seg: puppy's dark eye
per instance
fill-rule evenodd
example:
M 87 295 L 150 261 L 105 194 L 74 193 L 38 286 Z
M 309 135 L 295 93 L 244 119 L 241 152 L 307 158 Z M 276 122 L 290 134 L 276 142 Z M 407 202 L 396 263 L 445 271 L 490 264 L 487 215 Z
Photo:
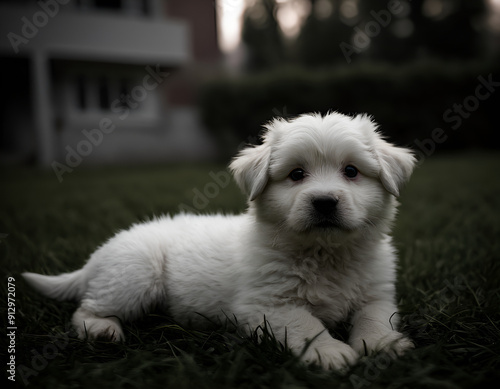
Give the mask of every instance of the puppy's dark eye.
M 293 181 L 298 181 L 302 180 L 305 176 L 305 172 L 304 170 L 300 168 L 296 168 L 289 173 L 288 177 Z
M 358 175 L 358 171 L 357 168 L 351 165 L 347 165 L 344 170 L 345 177 L 346 176 L 350 178 L 353 178 L 357 176 Z

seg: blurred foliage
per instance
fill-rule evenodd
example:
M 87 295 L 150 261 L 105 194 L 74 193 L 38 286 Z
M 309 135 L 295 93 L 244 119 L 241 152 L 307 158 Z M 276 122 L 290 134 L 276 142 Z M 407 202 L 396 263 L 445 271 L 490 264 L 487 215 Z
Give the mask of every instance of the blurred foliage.
M 486 54 L 486 26 L 487 10 L 484 0 L 402 0 L 398 1 L 380 0 L 302 0 L 302 8 L 309 9 L 309 14 L 303 24 L 297 37 L 286 37 L 281 31 L 277 16 L 280 5 L 276 0 L 255 0 L 245 13 L 242 39 L 248 55 L 247 70 L 260 70 L 283 64 L 299 64 L 311 67 L 323 67 L 338 63 L 347 63 L 341 45 L 349 45 L 356 48 L 356 55 L 361 59 L 380 60 L 400 63 L 422 58 L 465 59 L 477 58 Z
M 242 32 L 242 39 L 248 47 L 251 47 L 248 60 L 248 67 L 258 69 L 279 65 L 285 60 L 284 53 L 285 51 L 283 39 L 279 31 L 279 26 L 277 21 L 273 15 L 275 6 L 274 0 L 260 0 L 260 8 L 255 7 L 251 8 L 246 14 L 245 21 Z
M 340 14 L 340 2 L 332 2 L 332 9 L 330 15 L 322 17 L 317 13 L 311 12 L 301 29 L 300 33 L 295 42 L 291 47 L 293 51 L 292 58 L 296 62 L 306 66 L 317 66 L 339 62 L 346 62 L 339 47 L 342 42 L 350 42 L 351 35 L 353 34 L 353 27 L 342 22 Z
M 474 62 L 462 63 L 448 63 L 428 61 L 400 66 L 383 64 L 363 63 L 313 72 L 297 67 L 284 68 L 233 78 L 228 77 L 206 84 L 201 94 L 201 104 L 205 123 L 219 138 L 229 155 L 240 142 L 254 142 L 264 123 L 275 117 L 290 117 L 307 112 L 325 113 L 332 110 L 348 114 L 365 112 L 373 116 L 380 125 L 383 133 L 397 143 L 412 144 L 415 140 L 429 138 L 435 128 L 441 128 L 449 138 L 438 147 L 450 149 L 465 147 L 496 147 L 492 141 L 495 125 L 498 126 L 497 110 L 500 105 L 500 92 L 493 90 L 485 99 L 479 99 L 475 96 L 481 83 L 479 77 L 500 81 L 500 66 L 493 64 L 486 65 Z M 480 92 L 486 93 L 485 87 L 480 87 Z
M 465 147 L 493 147 L 492 132 L 500 123 L 495 112 L 500 102 L 500 92 L 494 93 L 495 85 L 491 86 L 487 98 L 478 99 L 479 77 L 490 78 L 497 84 L 500 79 L 500 67 L 490 44 L 493 34 L 487 27 L 487 8 L 485 0 L 298 0 L 286 3 L 275 0 L 254 0 L 245 12 L 242 38 L 246 56 L 246 72 L 238 77 L 224 77 L 206 84 L 199 95 L 205 123 L 219 138 L 223 150 L 230 156 L 242 142 L 254 143 L 264 123 L 277 116 L 288 117 L 308 112 L 325 113 L 332 110 L 348 114 L 364 112 L 374 116 L 385 134 L 398 143 L 411 145 L 431 137 L 436 128 L 443 129 L 446 142 L 428 146 L 432 152 L 437 148 L 453 149 Z M 297 6 L 293 11 L 302 17 L 301 27 L 296 36 L 286 36 L 280 26 L 283 7 Z
M 366 54 L 369 58 L 378 60 L 405 61 L 428 57 L 449 59 L 468 59 L 481 57 L 484 53 L 485 48 L 483 44 L 486 33 L 485 23 L 486 19 L 486 6 L 484 0 L 414 0 L 412 1 L 399 1 L 403 5 L 400 12 L 394 15 L 387 26 L 381 28 L 380 34 L 373 38 Z M 359 1 L 361 26 L 376 18 L 375 14 L 388 9 L 389 1 L 384 0 Z M 380 13 L 378 18 L 383 21 L 384 17 Z

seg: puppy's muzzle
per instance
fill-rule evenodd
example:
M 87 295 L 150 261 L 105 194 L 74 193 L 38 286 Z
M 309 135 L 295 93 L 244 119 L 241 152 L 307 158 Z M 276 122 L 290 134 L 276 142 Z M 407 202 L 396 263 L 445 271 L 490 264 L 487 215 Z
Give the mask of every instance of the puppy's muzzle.
M 320 197 L 312 199 L 312 204 L 315 211 L 317 215 L 320 215 L 324 217 L 329 217 L 333 216 L 336 212 L 338 201 L 337 199 L 327 196 L 329 197 Z
M 324 228 L 339 227 L 341 223 L 338 216 L 337 208 L 339 200 L 333 197 L 329 196 L 323 196 L 321 197 L 316 197 L 311 200 L 313 210 L 312 214 L 313 223 L 315 226 Z

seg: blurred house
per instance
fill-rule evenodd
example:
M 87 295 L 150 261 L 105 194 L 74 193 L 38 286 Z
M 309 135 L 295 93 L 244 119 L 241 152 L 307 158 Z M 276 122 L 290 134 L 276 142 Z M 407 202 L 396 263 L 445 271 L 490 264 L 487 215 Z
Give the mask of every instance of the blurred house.
M 152 162 L 204 159 L 214 155 L 216 146 L 201 124 L 195 104 L 196 79 L 190 74 L 198 63 L 218 63 L 220 56 L 216 38 L 215 7 L 209 1 L 159 0 L 67 0 L 13 1 L 0 0 L 0 50 L 2 95 L 0 105 L 0 162 L 34 161 L 43 166 L 51 166 L 56 162 L 71 167 L 81 164 Z

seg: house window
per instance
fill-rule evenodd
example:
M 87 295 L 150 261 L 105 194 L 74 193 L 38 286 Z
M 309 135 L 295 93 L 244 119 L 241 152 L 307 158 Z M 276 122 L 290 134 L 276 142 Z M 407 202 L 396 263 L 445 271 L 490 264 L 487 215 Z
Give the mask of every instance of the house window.
M 142 3 L 142 11 L 144 15 L 149 15 L 150 13 L 149 1 L 145 0 L 143 0 Z
M 122 1 L 120 0 L 95 0 L 94 4 L 96 8 L 115 9 L 120 9 L 122 6 Z
M 105 77 L 101 77 L 99 81 L 99 87 L 98 91 L 99 95 L 99 108 L 102 110 L 108 110 L 110 107 L 109 85 L 108 81 Z
M 139 85 L 136 78 L 132 75 L 128 76 L 123 76 L 100 74 L 76 74 L 73 79 L 72 88 L 72 108 L 84 114 L 100 112 L 104 113 L 109 112 L 117 113 L 130 110 L 138 113 L 146 111 L 150 103 L 142 103 L 148 96 L 148 91 L 142 87 L 136 87 Z
M 75 4 L 78 9 L 89 10 L 95 9 L 99 10 L 110 11 L 116 11 L 127 14 L 132 15 L 150 15 L 151 9 L 149 2 L 149 0 L 75 0 Z
M 87 103 L 88 94 L 87 93 L 87 82 L 86 77 L 82 76 L 78 76 L 76 80 L 77 107 L 81 110 L 86 110 L 88 106 Z
M 129 107 L 130 103 L 128 97 L 129 95 L 130 97 L 130 91 L 129 80 L 123 78 L 120 80 L 119 87 L 119 93 L 120 107 Z
M 88 112 L 97 110 L 103 112 L 111 111 L 112 112 L 127 110 L 141 111 L 143 108 L 141 104 L 143 100 L 142 95 L 136 96 L 134 89 L 135 84 L 134 78 L 126 77 L 121 78 L 102 75 L 77 75 L 74 80 L 74 104 L 75 108 L 82 112 Z

